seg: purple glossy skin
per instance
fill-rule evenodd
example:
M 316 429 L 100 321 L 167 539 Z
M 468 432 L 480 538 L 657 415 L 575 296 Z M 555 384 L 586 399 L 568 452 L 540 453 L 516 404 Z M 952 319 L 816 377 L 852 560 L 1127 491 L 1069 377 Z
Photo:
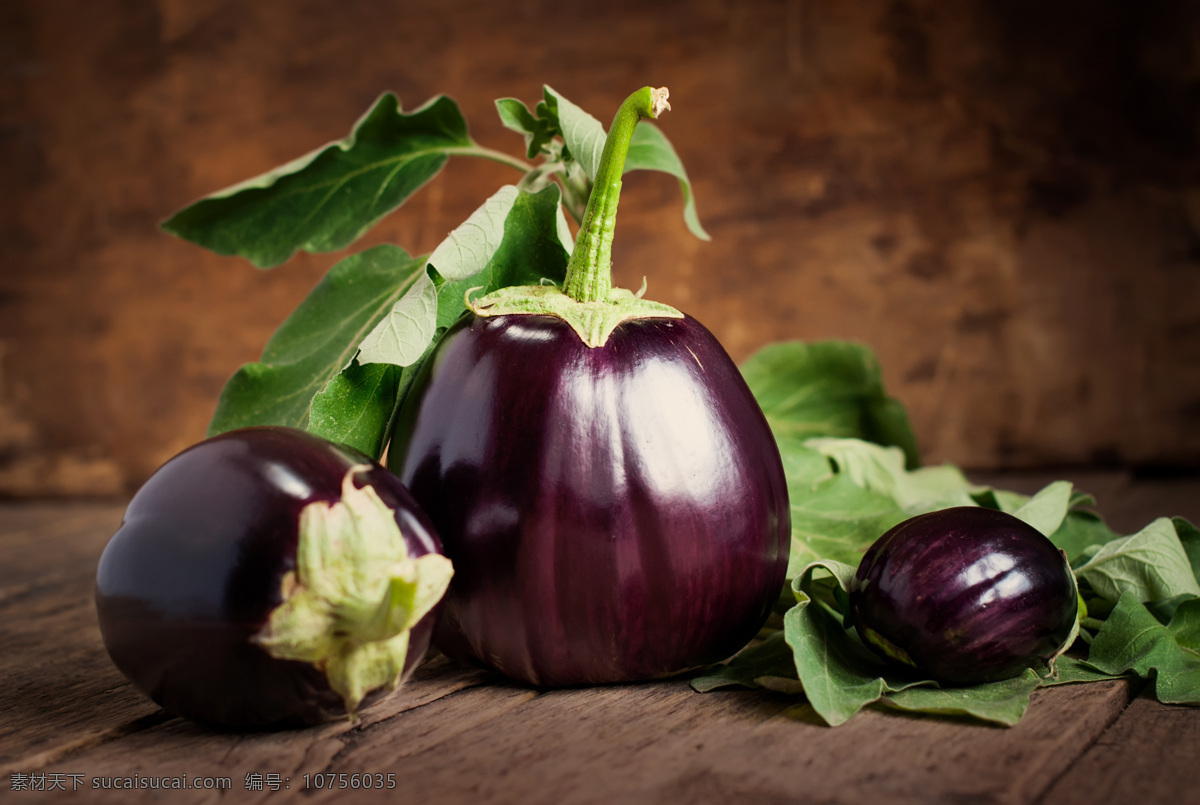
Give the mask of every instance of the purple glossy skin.
M 981 507 L 957 507 L 914 517 L 888 531 L 866 553 L 856 573 L 856 587 L 850 595 L 853 618 L 861 637 L 882 656 L 887 656 L 871 639 L 871 630 L 907 653 L 917 667 L 938 681 L 953 685 L 967 685 L 1012 678 L 1027 668 L 1042 668 L 1059 650 L 1072 631 L 1078 606 L 1076 589 L 1065 557 L 1043 534 L 1014 516 Z
M 516 315 L 462 319 L 444 338 L 399 419 L 389 461 L 434 523 L 456 570 L 435 634 L 435 644 L 452 657 L 474 660 L 519 680 L 549 687 L 658 678 L 725 658 L 748 642 L 764 622 L 783 585 L 790 539 L 790 513 L 780 456 L 764 417 L 735 366 L 713 336 L 693 319 L 637 319 L 620 325 L 603 347 L 589 349 L 563 321 L 548 316 Z
M 161 466 L 132 499 L 121 525 L 102 553 L 97 576 L 96 603 L 104 642 L 114 663 L 136 686 L 170 712 L 201 722 L 232 728 L 274 728 L 317 723 L 346 714 L 341 697 L 331 690 L 323 675 L 307 663 L 273 658 L 251 641 L 280 602 L 282 576 L 294 569 L 300 511 L 311 502 L 340 500 L 343 476 L 355 463 L 374 466 L 354 478 L 359 488 L 370 483 L 394 515 L 413 557 L 441 551 L 433 528 L 395 476 L 356 451 L 294 429 L 262 427 L 232 431 L 190 447 Z M 432 612 L 411 630 L 405 677 L 427 652 L 434 619 Z

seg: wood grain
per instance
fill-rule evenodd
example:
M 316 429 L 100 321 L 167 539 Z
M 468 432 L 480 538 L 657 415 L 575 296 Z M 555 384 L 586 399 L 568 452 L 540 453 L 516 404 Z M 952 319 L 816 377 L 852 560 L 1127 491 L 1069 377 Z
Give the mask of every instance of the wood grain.
M 519 803 L 674 805 L 793 803 L 1015 803 L 1185 802 L 1193 787 L 1194 751 L 1200 743 L 1200 708 L 1168 707 L 1141 696 L 1127 680 L 1056 687 L 1036 691 L 1023 721 L 1009 729 L 870 708 L 835 730 L 825 726 L 806 704 L 770 691 L 693 692 L 685 680 L 547 691 L 513 684 L 490 673 L 433 656 L 396 695 L 366 710 L 358 723 L 338 722 L 303 730 L 244 734 L 209 730 L 171 716 L 134 690 L 111 665 L 101 643 L 90 600 L 96 559 L 121 516 L 116 504 L 0 505 L 0 555 L 8 556 L 0 580 L 0 778 L 0 792 L 35 774 L 64 783 L 75 802 L 163 802 L 163 790 L 124 791 L 102 787 L 129 777 L 221 778 L 228 789 L 171 791 L 171 803 L 376 801 L 382 796 L 449 805 Z M 1123 475 L 1093 473 L 1076 476 L 1133 519 L 1147 516 L 1147 506 L 1187 507 L 1198 497 L 1199 486 L 1133 480 Z M 397 788 L 385 792 L 314 787 L 314 775 L 392 774 Z M 1036 490 L 1044 478 L 1006 476 L 1007 486 Z
M 1044 801 L 1066 805 L 1106 803 L 1141 803 L 1145 805 L 1167 805 L 1195 801 L 1197 788 L 1197 752 L 1200 747 L 1200 724 L 1195 708 L 1160 705 L 1146 694 L 1135 700 L 1116 722 L 1046 793 Z
M 460 101 L 479 143 L 514 153 L 522 143 L 495 118 L 493 99 L 512 95 L 533 104 L 546 82 L 605 121 L 630 89 L 649 83 L 669 85 L 675 110 L 660 121 L 694 180 L 698 211 L 714 239 L 704 244 L 686 233 L 676 181 L 643 171 L 628 177 L 614 252 L 616 280 L 687 311 L 708 325 L 738 361 L 771 340 L 857 338 L 878 351 L 888 386 L 910 411 L 926 460 L 978 467 L 1200 465 L 1200 161 L 1197 156 L 1200 11 L 1186 0 L 1114 4 L 1099 12 L 1087 0 L 940 3 L 935 0 L 771 0 L 562 4 L 548 0 L 497 3 L 480 0 L 9 0 L 0 6 L 0 176 L 0 254 L 0 496 L 127 494 L 164 460 L 202 437 L 223 383 L 242 364 L 257 359 L 270 334 L 341 254 L 303 256 L 267 273 L 160 233 L 156 224 L 185 204 L 340 138 L 383 90 L 394 90 L 409 109 L 442 92 Z M 426 253 L 498 187 L 519 177 L 503 165 L 459 161 L 366 239 Z

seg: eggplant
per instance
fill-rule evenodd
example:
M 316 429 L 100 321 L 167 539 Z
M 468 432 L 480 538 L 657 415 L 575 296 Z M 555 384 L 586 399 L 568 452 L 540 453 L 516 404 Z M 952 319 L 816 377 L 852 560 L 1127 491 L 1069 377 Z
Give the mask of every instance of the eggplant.
M 1002 511 L 966 505 L 919 515 L 891 528 L 869 548 L 858 567 L 849 596 L 851 615 L 860 638 L 882 657 L 953 687 L 1010 679 L 1030 668 L 1044 672 L 1075 638 L 1078 612 L 1078 591 L 1065 555 L 1034 527 Z
M 790 511 L 781 459 L 767 421 L 731 359 L 711 333 L 690 316 L 610 286 L 610 249 L 621 168 L 634 124 L 665 107 L 665 90 L 642 89 L 624 102 L 609 133 L 599 171 L 562 289 L 546 285 L 498 291 L 480 300 L 441 339 L 399 412 L 387 461 L 429 515 L 456 570 L 435 631 L 434 644 L 452 657 L 480 663 L 517 680 L 540 686 L 567 686 L 662 678 L 726 658 L 744 646 L 764 623 L 783 586 L 790 542 Z
M 193 446 L 164 463 L 136 493 L 99 561 L 94 601 L 105 646 L 116 667 L 142 691 L 172 714 L 220 727 L 248 729 L 296 727 L 354 715 L 360 707 L 377 700 L 409 676 L 429 648 L 436 605 L 451 572 L 431 523 L 395 476 L 359 452 L 292 428 L 260 427 L 227 432 Z

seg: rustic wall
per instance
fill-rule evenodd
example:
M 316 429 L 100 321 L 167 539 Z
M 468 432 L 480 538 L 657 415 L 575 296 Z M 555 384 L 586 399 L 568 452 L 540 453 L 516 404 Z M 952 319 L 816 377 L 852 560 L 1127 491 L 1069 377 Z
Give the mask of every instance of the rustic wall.
M 578 3 L 542 0 L 337 0 L 9 0 L 0 14 L 0 494 L 120 493 L 172 454 L 200 437 L 225 377 L 249 359 L 337 256 L 303 256 L 269 273 L 160 234 L 155 224 L 187 202 L 342 136 L 382 90 L 392 89 L 409 108 L 442 91 L 458 98 L 480 143 L 516 151 L 521 144 L 494 119 L 492 98 L 514 95 L 533 102 L 545 82 L 605 120 L 629 91 L 645 83 L 669 85 L 675 110 L 661 121 L 689 168 L 712 244 L 692 240 L 682 225 L 674 181 L 646 173 L 626 182 L 616 248 L 617 280 L 635 286 L 648 274 L 652 294 L 707 322 L 737 359 L 776 339 L 856 338 L 876 347 L 892 391 L 908 405 L 927 460 L 986 467 L 1103 463 L 1200 466 L 1200 167 L 1196 153 L 1200 98 L 1200 17 L 1185 0 L 1139 4 L 892 0 L 770 0 Z M 515 177 L 501 165 L 452 162 L 439 180 L 380 226 L 371 238 L 427 252 L 497 186 Z

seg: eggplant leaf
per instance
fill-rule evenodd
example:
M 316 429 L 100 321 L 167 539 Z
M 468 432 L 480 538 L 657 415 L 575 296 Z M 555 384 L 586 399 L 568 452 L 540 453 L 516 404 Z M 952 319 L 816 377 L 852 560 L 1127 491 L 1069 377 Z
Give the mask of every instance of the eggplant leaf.
M 1172 522 L 1179 537 L 1192 569 L 1194 575 L 1200 584 L 1200 530 L 1187 519 L 1180 517 L 1173 517 Z
M 1076 569 L 1076 575 L 1088 583 L 1097 594 L 1109 601 L 1115 602 L 1125 594 L 1132 594 L 1141 602 L 1169 599 L 1181 595 L 1200 595 L 1200 586 L 1172 521 L 1166 517 L 1157 519 L 1136 534 L 1112 541 L 1099 548 L 1086 563 Z
M 674 148 L 659 128 L 653 124 L 643 120 L 634 130 L 623 173 L 638 170 L 655 170 L 670 174 L 678 180 L 684 201 L 684 219 L 688 228 L 696 238 L 707 241 L 712 239 L 701 224 L 697 212 L 691 184 L 685 169 Z
M 520 193 L 516 186 L 506 185 L 495 193 L 449 234 L 430 256 L 430 262 L 442 277 L 450 281 L 465 279 L 479 274 L 488 266 L 505 235 L 505 223 Z
M 511 98 L 503 98 L 495 101 L 498 114 L 505 127 L 511 130 L 524 135 L 526 144 L 526 156 L 531 159 L 546 150 L 546 146 L 558 132 L 556 123 L 551 119 L 536 117 L 521 101 Z
M 429 258 L 430 269 L 417 273 L 404 292 L 362 341 L 359 356 L 313 398 L 309 430 L 332 440 L 347 443 L 377 458 L 386 445 L 390 423 L 421 366 L 431 352 L 439 332 L 450 326 L 466 309 L 464 293 L 478 287 L 483 294 L 508 285 L 535 284 L 545 278 L 558 282 L 564 277 L 568 255 L 559 233 L 561 210 L 557 185 L 550 185 L 536 194 L 514 188 L 496 194 L 448 237 Z M 460 279 L 450 281 L 437 268 Z
M 885 447 L 855 438 L 818 438 L 799 443 L 789 440 L 779 442 L 788 483 L 792 525 L 792 541 L 787 574 L 792 579 L 806 566 L 819 560 L 833 560 L 857 566 L 867 548 L 893 526 L 914 515 L 954 506 L 974 504 L 969 492 L 975 489 L 959 471 L 949 465 L 905 470 L 903 454 L 897 447 Z
M 360 344 L 357 361 L 362 364 L 382 363 L 404 367 L 415 363 L 425 352 L 434 335 L 437 319 L 437 291 L 427 272 L 420 272 L 413 283 L 395 303 L 390 311 L 372 330 Z
M 816 438 L 805 441 L 805 446 L 818 451 L 834 462 L 839 472 L 846 474 L 857 486 L 889 497 L 907 513 L 916 514 L 951 506 L 975 505 L 969 494 L 973 487 L 957 467 L 946 465 L 906 470 L 904 453 L 899 448 L 882 446 L 856 438 Z
M 853 437 L 884 445 L 896 445 L 904 451 L 906 467 L 916 467 L 919 462 L 916 440 L 902 406 L 884 392 L 880 368 L 871 350 L 859 344 L 837 341 L 809 343 L 794 341 L 768 345 L 750 357 L 740 368 L 765 415 L 782 450 L 812 437 Z
M 355 361 L 333 378 L 312 400 L 308 431 L 335 442 L 351 446 L 377 459 L 382 455 L 388 423 L 391 419 L 402 376 L 407 370 L 397 366 L 379 363 L 362 365 Z
M 600 166 L 601 158 L 607 135 L 603 123 L 546 85 L 544 89 L 544 105 L 538 106 L 544 117 L 551 120 L 560 132 L 569 155 L 584 171 L 588 177 L 594 179 Z
M 478 248 L 471 252 L 476 274 L 450 280 L 442 276 L 438 282 L 438 305 L 437 324 L 439 329 L 449 327 L 466 310 L 465 295 L 469 291 L 481 296 L 506 286 L 535 285 L 545 281 L 562 283 L 570 253 L 568 247 L 561 238 L 565 223 L 560 202 L 560 189 L 552 183 L 536 193 L 513 188 L 511 202 L 504 218 L 502 235 L 496 239 L 494 231 L 486 241 L 481 236 Z
M 784 616 L 784 636 L 792 651 L 798 677 L 805 695 L 815 711 L 831 726 L 842 724 L 867 705 L 877 701 L 886 693 L 899 691 L 914 685 L 929 685 L 929 681 L 891 678 L 885 665 L 852 634 L 843 627 L 844 613 L 836 614 L 813 599 L 814 572 L 819 568 L 832 574 L 838 586 L 847 592 L 854 575 L 854 568 L 843 563 L 824 561 L 808 566 L 795 580 L 792 587 L 798 603 Z
M 226 384 L 207 433 L 211 436 L 233 429 L 255 425 L 283 425 L 300 428 L 308 426 L 310 404 L 314 396 L 351 361 L 363 339 L 392 308 L 397 300 L 424 275 L 425 258 L 414 258 L 397 246 L 384 244 L 349 257 L 336 264 L 269 340 L 259 362 L 242 366 Z
M 1193 599 L 1180 605 L 1167 625 L 1162 624 L 1139 600 L 1135 592 L 1125 592 L 1092 641 L 1087 664 L 1101 672 L 1116 675 L 1132 672 L 1145 679 L 1153 679 L 1156 697 L 1161 702 L 1200 705 L 1200 599 Z
M 1018 723 L 1028 708 L 1032 692 L 1043 684 L 1042 679 L 1030 668 L 1021 674 L 1010 679 L 967 687 L 953 688 L 914 686 L 888 694 L 881 699 L 881 704 L 900 710 L 955 716 L 967 716 L 980 720 L 1008 726 Z
M 163 224 L 164 229 L 222 255 L 240 255 L 261 269 L 283 264 L 295 251 L 326 252 L 345 248 L 437 174 L 452 153 L 470 154 L 475 147 L 456 102 L 440 95 L 411 113 L 402 113 L 397 96 L 386 92 L 354 127 L 350 135 L 269 172 L 216 193 L 181 210 Z
M 691 683 L 692 687 L 699 692 L 708 692 L 719 688 L 735 686 L 748 688 L 769 687 L 774 690 L 783 686 L 773 680 L 785 680 L 798 683 L 793 653 L 780 630 L 769 635 L 759 643 L 744 649 L 726 664 L 708 670 L 704 675 L 694 678 Z
M 1021 506 L 1011 513 L 1046 536 L 1053 534 L 1060 528 L 1067 514 L 1072 495 L 1072 484 L 1067 481 L 1055 481 L 1041 490 Z

